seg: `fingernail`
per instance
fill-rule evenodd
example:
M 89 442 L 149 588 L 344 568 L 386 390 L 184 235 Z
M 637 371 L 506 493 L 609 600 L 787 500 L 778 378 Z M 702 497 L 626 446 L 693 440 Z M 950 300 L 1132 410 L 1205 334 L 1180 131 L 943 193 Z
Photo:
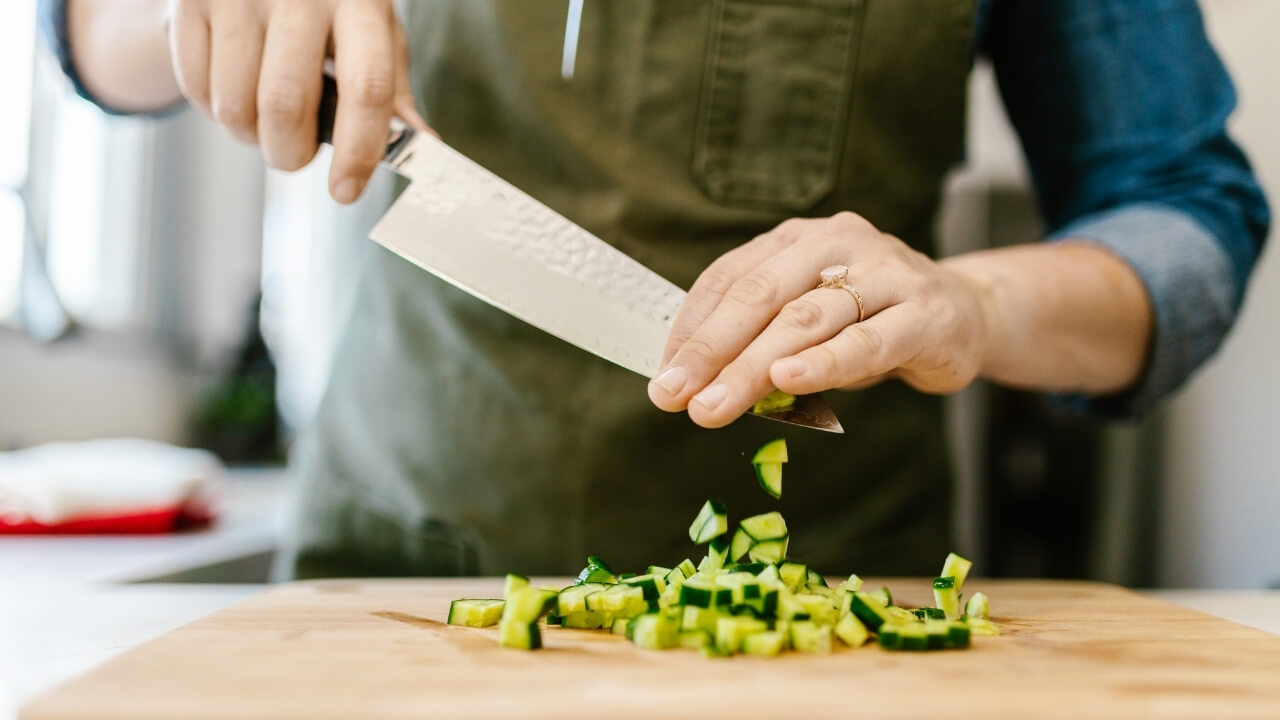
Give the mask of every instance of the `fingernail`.
M 681 366 L 673 366 L 662 373 L 652 381 L 669 394 L 674 395 L 678 394 L 685 385 L 688 378 L 687 372 Z
M 780 360 L 783 372 L 789 377 L 796 377 L 809 371 L 809 365 L 808 361 L 797 359 Z
M 350 203 L 356 200 L 360 191 L 360 185 L 358 181 L 351 178 L 347 178 L 338 183 L 334 191 L 334 197 L 338 202 L 345 203 Z
M 693 398 L 707 410 L 714 410 L 724 401 L 727 396 L 728 392 L 727 386 L 722 383 L 718 383 L 707 388 Z

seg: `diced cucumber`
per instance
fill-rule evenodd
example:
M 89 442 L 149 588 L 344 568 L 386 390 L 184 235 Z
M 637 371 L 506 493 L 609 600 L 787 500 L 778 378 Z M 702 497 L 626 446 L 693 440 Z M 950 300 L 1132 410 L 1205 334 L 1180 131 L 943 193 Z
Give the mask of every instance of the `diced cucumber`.
M 754 468 L 760 487 L 773 498 L 780 498 L 782 493 L 783 464 L 778 462 L 754 463 Z
M 753 464 L 768 463 L 787 463 L 789 458 L 785 438 L 779 438 L 765 444 L 756 452 L 751 461 Z
M 813 594 L 803 593 L 794 595 L 795 601 L 803 608 L 803 612 L 813 620 L 822 624 L 834 624 L 838 616 L 838 610 L 829 598 Z
M 713 606 L 716 587 L 694 578 L 685 582 L 681 588 L 679 601 L 681 605 L 703 608 L 709 608 Z
M 911 651 L 922 651 L 928 649 L 928 635 L 923 624 L 917 623 L 912 623 L 908 624 L 903 624 L 898 626 L 898 633 L 901 638 L 901 649 Z
M 1000 631 L 999 626 L 987 619 L 970 617 L 965 623 L 969 628 L 972 635 L 983 636 L 1000 636 Z
M 520 575 L 512 574 L 507 574 L 505 578 L 504 590 L 503 595 L 503 600 L 508 599 L 513 591 L 523 588 L 528 587 L 530 583 L 529 578 Z
M 871 592 L 872 596 L 873 595 L 886 607 L 893 606 L 892 596 L 887 586 L 883 586 L 879 589 Z
M 948 634 L 948 643 L 949 647 L 960 649 L 970 647 L 971 628 L 967 624 L 956 622 L 949 623 Z
M 933 591 L 937 607 L 942 610 L 947 620 L 955 620 L 960 618 L 961 612 L 959 597 L 954 577 L 938 577 L 933 582 Z
M 965 613 L 972 618 L 976 618 L 985 619 L 989 617 L 989 601 L 987 596 L 981 592 L 977 592 L 968 601 L 965 607 Z
M 744 655 L 773 657 L 779 654 L 787 647 L 787 637 L 784 633 L 777 631 L 765 631 L 748 635 L 742 638 L 740 650 Z
M 578 629 L 596 629 L 602 627 L 603 619 L 603 612 L 595 611 L 583 611 L 565 614 L 561 618 L 561 624 L 563 628 Z
M 447 619 L 447 624 L 471 627 L 487 627 L 497 624 L 501 618 L 505 604 L 503 600 L 497 599 L 459 599 L 451 602 Z
M 958 594 L 963 592 L 963 586 L 972 566 L 973 562 L 953 552 L 948 554 L 943 567 L 940 577 L 953 577 L 955 580 L 955 588 Z
M 786 557 L 789 541 L 788 537 L 784 537 L 759 541 L 752 545 L 748 553 L 749 557 L 753 562 L 774 563 L 781 561 Z
M 661 613 L 650 613 L 633 618 L 628 627 L 628 634 L 635 645 L 643 648 L 657 650 L 672 648 L 676 646 L 678 629 L 678 623 L 668 615 Z
M 774 564 L 766 564 L 759 572 L 757 576 L 761 581 L 766 583 L 775 582 L 781 582 L 781 578 L 779 574 L 778 566 Z
M 554 607 L 558 595 L 557 591 L 528 587 L 513 591 L 506 601 L 501 619 L 527 623 L 535 622 Z
M 656 575 L 664 577 L 671 572 L 671 568 L 668 568 L 659 566 L 649 565 L 645 574 Z
M 810 620 L 793 621 L 790 624 L 790 643 L 796 651 L 815 653 L 829 653 L 832 649 L 832 627 L 828 625 L 822 625 Z
M 542 647 L 540 630 L 536 622 L 525 622 L 509 619 L 505 619 L 499 623 L 499 644 L 503 647 L 527 650 L 534 650 Z
M 859 591 L 850 595 L 850 613 L 854 615 L 866 625 L 870 630 L 878 632 L 883 624 L 890 620 L 885 605 L 878 595 Z
M 612 613 L 617 617 L 629 617 L 646 612 L 648 607 L 645 591 L 642 587 L 634 585 L 616 585 L 603 592 L 598 594 L 601 599 L 598 609 Z M 589 595 L 588 601 L 597 596 L 597 595 Z
M 848 579 L 841 583 L 838 589 L 853 592 L 861 590 L 863 585 L 863 580 L 856 574 L 851 574 Z
M 681 569 L 677 567 L 669 571 L 664 577 L 664 581 L 668 588 L 674 585 L 677 589 L 683 584 L 686 579 L 686 577 Z
M 689 649 L 702 649 L 703 647 L 715 643 L 711 633 L 702 629 L 690 629 L 688 630 L 680 630 L 677 635 L 677 646 Z
M 630 618 L 619 617 L 614 619 L 611 625 L 611 630 L 612 634 L 625 636 L 628 625 L 630 621 Z
M 854 615 L 850 613 L 843 616 L 835 626 L 835 635 L 847 645 L 853 648 L 861 647 L 868 640 L 868 631 L 865 625 Z
M 722 535 L 712 540 L 708 545 L 708 553 L 699 569 L 711 569 L 718 570 L 724 567 L 729 548 L 730 542 L 728 538 Z
M 923 607 L 912 611 L 916 618 L 922 621 L 927 620 L 946 620 L 945 612 L 939 608 L 935 607 Z
M 694 544 L 702 544 L 707 543 L 724 534 L 728 528 L 727 513 L 723 504 L 714 500 L 707 500 L 690 527 L 689 535 Z
M 739 525 L 753 540 L 760 541 L 787 537 L 788 532 L 785 520 L 781 514 L 775 511 L 745 518 Z
M 807 567 L 801 563 L 791 562 L 785 562 L 778 565 L 778 571 L 780 579 L 788 589 L 794 592 L 800 589 L 807 581 Z
M 809 569 L 806 576 L 808 585 L 818 585 L 825 588 L 829 587 L 824 576 L 814 570 Z
M 890 606 L 885 609 L 890 622 L 895 623 L 912 623 L 918 621 L 912 611 L 896 606 Z
M 720 650 L 727 653 L 737 652 L 741 645 L 742 639 L 749 635 L 767 631 L 768 627 L 767 623 L 749 616 L 722 616 L 717 619 L 715 638 L 715 643 Z
M 726 566 L 726 571 L 733 573 L 745 573 L 757 575 L 765 570 L 771 564 L 752 562 L 740 563 L 742 562 Z
M 752 405 L 752 412 L 756 414 L 768 414 L 792 408 L 795 404 L 796 400 L 795 396 L 776 389 Z
M 680 626 L 682 630 L 702 630 L 710 635 L 714 635 L 719 614 L 716 610 L 690 606 L 684 606 Z
M 645 600 L 656 600 L 665 588 L 665 580 L 660 576 L 647 574 L 626 579 L 621 581 L 622 584 L 633 585 L 642 588 Z
M 729 559 L 736 563 L 746 556 L 755 540 L 740 526 L 735 532 L 732 539 L 728 556 Z
M 587 610 L 585 599 L 590 594 L 606 590 L 610 585 L 595 583 L 579 585 L 574 585 L 564 589 L 556 596 L 557 604 L 556 613 L 562 616 L 575 612 L 582 612 Z
M 697 570 L 696 566 L 694 564 L 690 559 L 686 558 L 679 563 L 676 567 L 676 569 L 680 570 L 686 579 L 693 576 Z

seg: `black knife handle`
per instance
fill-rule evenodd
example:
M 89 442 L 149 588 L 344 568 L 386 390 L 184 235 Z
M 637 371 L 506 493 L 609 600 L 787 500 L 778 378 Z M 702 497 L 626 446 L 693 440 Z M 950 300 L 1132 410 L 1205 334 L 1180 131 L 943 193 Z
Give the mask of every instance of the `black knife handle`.
M 327 62 L 322 81 L 322 90 L 317 117 L 317 143 L 332 145 L 334 125 L 338 101 L 338 86 Z M 394 117 L 388 131 L 387 145 L 383 158 L 384 162 L 393 160 L 402 147 L 414 136 L 415 131 L 405 125 Z

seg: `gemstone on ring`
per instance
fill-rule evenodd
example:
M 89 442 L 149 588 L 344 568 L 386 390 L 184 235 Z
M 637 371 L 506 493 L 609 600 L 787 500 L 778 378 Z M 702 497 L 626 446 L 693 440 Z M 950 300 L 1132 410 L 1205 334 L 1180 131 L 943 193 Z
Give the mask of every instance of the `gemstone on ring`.
M 822 281 L 822 286 L 827 287 L 842 287 L 847 279 L 849 270 L 847 266 L 841 265 L 833 265 L 825 268 L 820 271 L 820 277 Z

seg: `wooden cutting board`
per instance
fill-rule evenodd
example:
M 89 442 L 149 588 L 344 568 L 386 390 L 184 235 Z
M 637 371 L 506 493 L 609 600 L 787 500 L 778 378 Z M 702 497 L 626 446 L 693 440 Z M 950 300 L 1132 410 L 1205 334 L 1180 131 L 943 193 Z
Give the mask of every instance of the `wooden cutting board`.
M 544 631 L 544 651 L 526 652 L 498 648 L 495 629 L 454 628 L 443 624 L 451 598 L 500 596 L 500 580 L 326 581 L 283 585 L 161 637 L 35 700 L 21 712 L 21 720 L 300 719 L 517 717 L 524 718 L 731 718 L 852 717 L 999 718 L 1280 717 L 1280 637 L 1180 608 L 1117 587 L 1091 583 L 970 580 L 965 590 L 988 592 L 1004 636 L 976 639 L 970 651 L 890 653 L 873 646 L 821 656 L 791 654 L 778 658 L 707 659 L 691 651 L 643 651 L 608 633 L 551 628 Z M 928 582 L 920 578 L 887 581 L 899 605 L 932 604 Z

